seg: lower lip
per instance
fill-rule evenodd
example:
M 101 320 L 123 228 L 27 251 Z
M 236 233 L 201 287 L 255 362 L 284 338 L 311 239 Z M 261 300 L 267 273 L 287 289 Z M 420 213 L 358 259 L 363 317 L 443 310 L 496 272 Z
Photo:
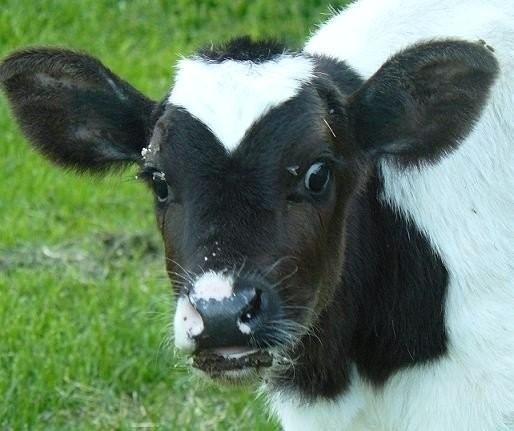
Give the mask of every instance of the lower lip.
M 267 368 L 272 365 L 272 357 L 268 352 L 252 349 L 230 348 L 223 348 L 199 353 L 193 357 L 193 366 L 211 375 L 216 375 L 228 371 L 233 371 L 249 369 Z

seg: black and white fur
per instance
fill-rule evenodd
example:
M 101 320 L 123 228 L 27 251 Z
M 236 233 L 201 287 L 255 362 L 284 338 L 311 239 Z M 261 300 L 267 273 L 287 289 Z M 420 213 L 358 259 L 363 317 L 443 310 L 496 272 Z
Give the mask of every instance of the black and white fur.
M 13 54 L 0 65 L 0 79 L 23 131 L 34 145 L 55 162 L 81 170 L 102 170 L 121 163 L 138 163 L 155 192 L 157 220 L 165 241 L 168 269 L 178 294 L 175 328 L 176 346 L 191 352 L 213 347 L 228 358 L 240 357 L 255 349 L 270 351 L 275 358 L 271 369 L 231 370 L 216 376 L 231 381 L 259 376 L 284 430 L 514 430 L 514 53 L 514 6 L 508 1 L 359 0 L 320 27 L 301 52 L 290 52 L 275 42 L 255 42 L 242 38 L 179 61 L 173 89 L 158 103 L 150 101 L 91 57 L 66 50 L 33 49 Z M 200 304 L 215 304 L 218 313 L 244 285 L 258 286 L 266 303 L 255 308 L 259 322 L 238 321 L 236 349 L 227 339 L 199 340 L 209 328 Z M 318 192 L 309 191 L 309 176 L 317 162 L 329 169 L 327 184 Z M 245 350 L 238 345 L 250 335 Z

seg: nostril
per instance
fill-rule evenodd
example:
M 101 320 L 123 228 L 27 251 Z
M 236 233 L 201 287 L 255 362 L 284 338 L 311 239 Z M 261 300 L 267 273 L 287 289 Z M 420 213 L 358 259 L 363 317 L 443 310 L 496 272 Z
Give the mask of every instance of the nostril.
M 240 317 L 240 322 L 247 324 L 252 320 L 258 315 L 261 308 L 261 298 L 262 292 L 260 289 L 256 289 L 253 298 L 250 300 L 248 305 L 243 312 Z

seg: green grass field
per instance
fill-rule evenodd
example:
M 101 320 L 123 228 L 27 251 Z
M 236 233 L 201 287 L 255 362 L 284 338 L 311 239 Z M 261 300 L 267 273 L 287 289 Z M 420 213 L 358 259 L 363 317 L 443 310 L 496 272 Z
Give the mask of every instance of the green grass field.
M 110 430 L 117 429 L 206 430 L 275 430 L 278 426 L 268 419 L 263 400 L 257 399 L 250 387 L 243 390 L 218 388 L 190 375 L 183 358 L 175 357 L 169 339 L 173 302 L 170 286 L 164 272 L 163 253 L 154 222 L 150 193 L 134 179 L 131 170 L 102 179 L 75 175 L 56 168 L 41 159 L 27 145 L 10 118 L 4 96 L 0 99 L 0 430 Z M 102 59 L 105 64 L 154 99 L 162 97 L 172 81 L 172 65 L 180 54 L 187 55 L 199 46 L 240 34 L 280 37 L 296 48 L 328 11 L 328 3 L 320 0 L 293 2 L 221 0 L 130 1 L 86 0 L 78 3 L 61 0 L 0 0 L 0 58 L 17 48 L 29 45 L 63 45 L 86 51 Z

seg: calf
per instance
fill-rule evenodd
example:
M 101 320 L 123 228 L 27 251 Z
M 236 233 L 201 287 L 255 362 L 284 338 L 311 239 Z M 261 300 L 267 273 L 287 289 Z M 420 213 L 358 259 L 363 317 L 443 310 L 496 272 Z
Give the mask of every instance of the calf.
M 236 383 L 259 378 L 285 430 L 514 430 L 514 121 L 514 5 L 509 1 L 360 0 L 332 18 L 315 33 L 300 53 L 276 43 L 242 38 L 203 50 L 178 62 L 174 86 L 161 102 L 150 101 L 91 56 L 61 49 L 30 49 L 12 54 L 0 65 L 0 80 L 23 132 L 34 146 L 58 164 L 79 170 L 98 171 L 133 162 L 140 166 L 140 178 L 154 190 L 157 221 L 165 243 L 167 267 L 178 298 L 174 329 L 176 346 L 192 355 L 194 366 L 215 379 Z

